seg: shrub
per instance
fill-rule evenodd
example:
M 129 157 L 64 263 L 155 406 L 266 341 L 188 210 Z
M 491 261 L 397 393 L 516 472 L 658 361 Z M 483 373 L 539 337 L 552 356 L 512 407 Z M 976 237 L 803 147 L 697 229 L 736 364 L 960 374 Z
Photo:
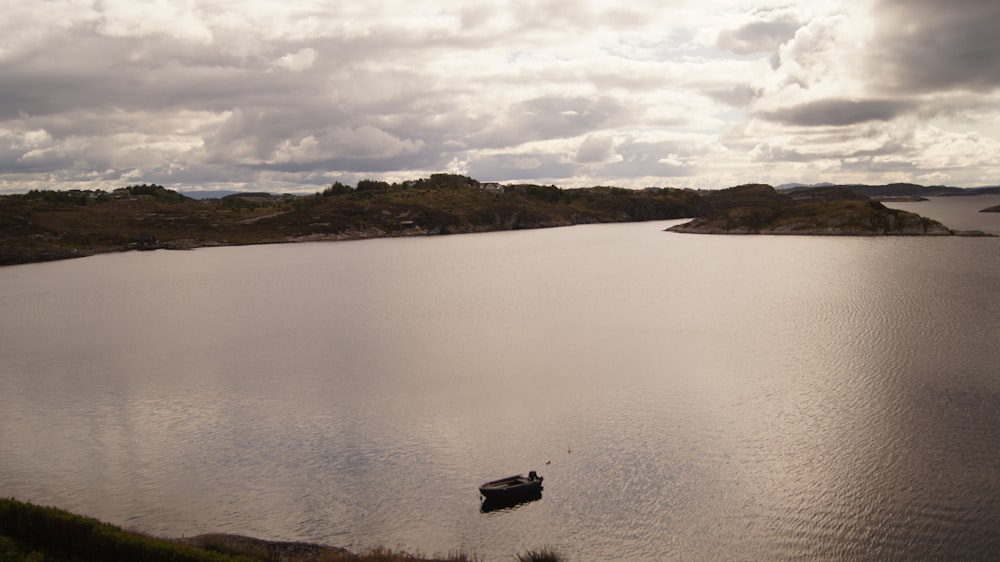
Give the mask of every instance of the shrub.
M 563 558 L 552 548 L 546 547 L 538 550 L 530 550 L 524 553 L 518 554 L 516 557 L 519 562 L 564 562 Z

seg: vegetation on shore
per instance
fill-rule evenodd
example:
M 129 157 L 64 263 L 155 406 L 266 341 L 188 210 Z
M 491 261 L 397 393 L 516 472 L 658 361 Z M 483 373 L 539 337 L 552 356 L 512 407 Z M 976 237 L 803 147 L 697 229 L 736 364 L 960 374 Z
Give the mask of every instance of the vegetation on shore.
M 269 541 L 233 535 L 211 534 L 185 539 L 163 539 L 124 530 L 118 527 L 56 508 L 40 506 L 12 499 L 0 499 L 0 562 L 132 562 L 136 561 L 153 562 L 455 562 L 475 562 L 476 556 L 460 552 L 440 557 L 426 557 L 385 549 L 376 549 L 356 555 L 342 548 L 308 543 Z M 515 555 L 521 562 L 557 562 L 563 559 L 550 548 Z
M 463 175 L 435 174 L 428 178 L 397 183 L 363 180 L 353 187 L 337 183 L 314 195 L 300 196 L 244 193 L 200 201 L 157 185 L 135 185 L 112 191 L 36 191 L 0 197 L 0 265 L 55 260 L 132 249 L 186 249 L 194 247 L 462 233 L 564 226 L 576 224 L 695 218 L 694 222 L 672 229 L 679 232 L 887 235 L 952 234 L 946 227 L 914 214 L 887 208 L 867 196 L 865 186 L 799 188 L 780 192 L 767 185 L 748 185 L 715 192 L 668 188 L 627 189 L 612 187 L 561 189 L 554 186 L 484 184 Z M 881 196 L 920 193 L 917 187 L 908 185 L 866 189 Z

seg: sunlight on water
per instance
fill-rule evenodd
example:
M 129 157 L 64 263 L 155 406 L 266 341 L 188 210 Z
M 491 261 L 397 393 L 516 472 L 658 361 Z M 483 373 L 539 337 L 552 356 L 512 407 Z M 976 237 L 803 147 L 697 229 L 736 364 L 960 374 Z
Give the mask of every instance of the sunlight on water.
M 162 535 L 230 532 L 277 539 L 318 541 L 353 548 L 382 545 L 431 553 L 467 549 L 489 560 L 505 560 L 518 551 L 550 545 L 574 560 L 751 559 L 983 559 L 1000 553 L 1000 345 L 1000 246 L 996 239 L 898 239 L 698 236 L 662 233 L 669 222 L 433 238 L 114 255 L 1 269 L 0 492 Z M 485 480 L 534 469 L 546 478 L 542 499 L 504 510 L 481 513 L 476 487 Z

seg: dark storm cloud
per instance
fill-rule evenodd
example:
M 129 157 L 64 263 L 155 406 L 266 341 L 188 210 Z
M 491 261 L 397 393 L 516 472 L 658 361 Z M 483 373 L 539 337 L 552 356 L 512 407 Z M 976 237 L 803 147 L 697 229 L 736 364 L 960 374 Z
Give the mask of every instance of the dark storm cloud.
M 852 100 L 832 99 L 811 102 L 767 112 L 759 112 L 760 116 L 767 120 L 793 126 L 845 126 L 874 121 L 889 121 L 910 110 L 915 106 L 906 100 Z
M 879 0 L 875 11 L 879 24 L 870 64 L 873 75 L 886 80 L 886 86 L 896 91 L 915 92 L 962 89 L 973 91 L 991 91 L 1000 85 L 1000 3 L 995 0 L 956 0 L 946 3 L 935 0 Z
M 135 51 L 138 42 L 132 40 L 102 37 L 91 33 L 82 33 L 75 36 L 53 36 L 45 47 L 0 63 L 0 70 L 5 78 L 5 85 L 0 92 L 0 117 L 9 118 L 23 112 L 35 116 L 62 111 L 68 108 L 101 106 L 159 108 L 152 102 L 157 96 L 156 90 L 147 88 L 154 72 L 129 60 L 129 54 Z

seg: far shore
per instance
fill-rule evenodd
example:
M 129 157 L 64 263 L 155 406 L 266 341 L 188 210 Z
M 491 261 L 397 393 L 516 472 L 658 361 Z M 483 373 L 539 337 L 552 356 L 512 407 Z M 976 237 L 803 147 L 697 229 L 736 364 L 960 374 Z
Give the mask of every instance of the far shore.
M 353 187 L 337 184 L 311 196 L 292 196 L 263 193 L 232 194 L 220 199 L 194 199 L 159 185 L 133 185 L 109 192 L 72 190 L 68 192 L 40 191 L 0 196 L 0 266 L 67 259 L 128 250 L 181 249 L 207 247 L 437 235 L 533 229 L 586 224 L 692 219 L 671 231 L 710 234 L 790 234 L 816 236 L 920 236 L 979 235 L 983 233 L 959 232 L 916 214 L 888 208 L 878 200 L 911 201 L 939 195 L 970 195 L 1000 192 L 1000 187 L 975 190 L 907 185 L 802 187 L 780 191 L 766 184 L 748 184 L 725 189 L 702 191 L 674 188 L 627 189 L 603 186 L 570 189 L 528 184 L 502 186 L 452 174 L 434 174 L 427 178 L 394 184 L 366 180 Z

